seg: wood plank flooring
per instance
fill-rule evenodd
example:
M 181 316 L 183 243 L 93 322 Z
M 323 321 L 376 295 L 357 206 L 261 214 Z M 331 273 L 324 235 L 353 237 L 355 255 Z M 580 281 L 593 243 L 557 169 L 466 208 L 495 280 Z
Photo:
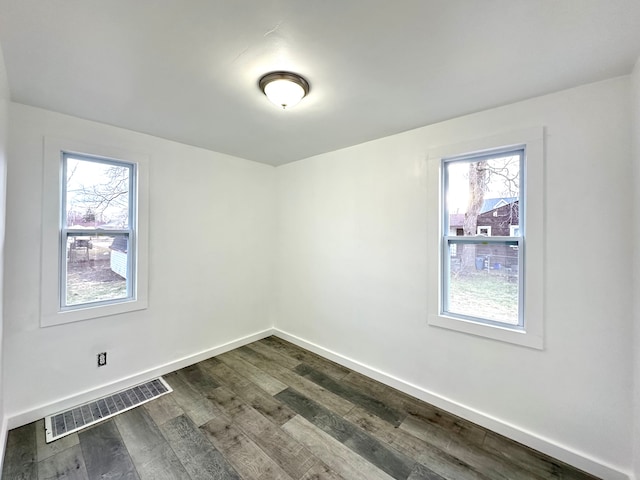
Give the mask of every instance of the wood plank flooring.
M 49 444 L 44 443 L 43 420 L 9 431 L 2 475 L 5 480 L 96 479 L 165 480 L 443 480 L 506 480 L 595 479 L 587 474 L 309 352 L 276 337 L 270 337 L 164 376 L 174 392 L 94 426 Z

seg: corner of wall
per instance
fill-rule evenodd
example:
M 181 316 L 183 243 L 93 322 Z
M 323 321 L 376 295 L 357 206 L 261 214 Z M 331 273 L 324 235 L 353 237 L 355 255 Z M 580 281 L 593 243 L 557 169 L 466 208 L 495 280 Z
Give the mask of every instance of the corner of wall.
M 4 247 L 5 223 L 6 177 L 6 162 L 8 130 L 8 105 L 10 96 L 9 91 L 7 74 L 1 44 L 0 46 L 0 468 L 1 470 L 5 446 L 7 431 L 7 425 L 4 407 L 4 394 L 3 387 L 4 383 L 3 366 L 3 307 Z
M 636 297 L 633 306 L 633 320 L 634 330 L 632 339 L 633 345 L 633 376 L 634 380 L 633 391 L 633 443 L 632 447 L 633 459 L 633 471 L 636 479 L 640 479 L 640 298 Z M 640 56 L 631 75 L 632 116 L 631 126 L 633 178 L 636 185 L 640 179 Z M 634 239 L 640 234 L 640 189 L 634 189 L 633 211 Z M 634 292 L 640 285 L 640 251 L 637 247 L 634 251 L 633 266 L 633 274 Z

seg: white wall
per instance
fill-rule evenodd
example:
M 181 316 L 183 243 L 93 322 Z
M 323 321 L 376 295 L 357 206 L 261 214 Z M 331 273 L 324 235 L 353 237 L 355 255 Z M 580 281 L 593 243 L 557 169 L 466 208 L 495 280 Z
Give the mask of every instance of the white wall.
M 6 159 L 9 123 L 8 118 L 9 92 L 7 74 L 3 56 L 2 48 L 0 45 L 0 465 L 1 467 L 4 450 L 5 431 L 4 396 L 3 359 L 4 348 L 3 343 L 3 278 L 4 258 L 5 220 L 6 182 Z
M 633 202 L 634 210 L 632 220 L 634 239 L 640 238 L 640 189 L 637 185 L 640 181 L 640 57 L 631 76 L 632 90 L 632 112 L 633 116 L 632 127 L 632 140 L 634 173 L 633 177 L 635 189 L 633 189 L 634 195 Z M 634 326 L 633 345 L 634 358 L 633 362 L 634 368 L 634 420 L 633 453 L 635 478 L 640 480 L 640 295 L 634 294 L 634 313 L 632 318 Z M 634 271 L 633 291 L 638 292 L 640 288 L 640 248 L 634 248 Z
M 32 420 L 35 414 L 65 403 L 64 397 L 72 396 L 75 402 L 86 391 L 116 384 L 123 379 L 205 351 L 262 331 L 269 328 L 273 278 L 272 257 L 275 224 L 274 167 L 268 166 L 141 134 L 17 104 L 10 104 L 11 129 L 8 164 L 7 213 L 7 255 L 5 265 L 5 372 L 6 412 L 17 424 Z M 149 308 L 143 311 L 46 328 L 39 326 L 43 151 L 43 136 L 56 136 L 150 155 L 150 264 Z M 108 351 L 108 366 L 96 368 L 96 353 Z
M 625 77 L 573 89 L 441 123 L 278 167 L 278 279 L 276 327 L 311 347 L 343 360 L 354 359 L 366 370 L 448 408 L 608 478 L 623 478 L 631 470 L 632 361 L 630 312 L 633 293 L 629 264 L 634 245 L 629 235 L 610 235 L 629 228 L 632 195 L 630 137 L 629 77 Z M 540 351 L 428 326 L 427 314 L 438 307 L 427 303 L 427 263 L 437 261 L 437 252 L 426 252 L 428 210 L 438 206 L 427 204 L 426 159 L 428 149 L 537 125 L 546 127 L 546 162 L 545 349 Z

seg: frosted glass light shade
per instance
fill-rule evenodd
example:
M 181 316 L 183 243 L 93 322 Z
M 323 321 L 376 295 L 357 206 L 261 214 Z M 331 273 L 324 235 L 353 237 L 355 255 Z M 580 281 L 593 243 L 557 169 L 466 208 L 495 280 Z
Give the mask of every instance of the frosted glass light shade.
M 276 105 L 285 109 L 291 108 L 301 101 L 309 91 L 309 85 L 307 81 L 298 75 L 287 72 L 273 72 L 264 76 L 260 79 L 259 86 L 270 101 Z

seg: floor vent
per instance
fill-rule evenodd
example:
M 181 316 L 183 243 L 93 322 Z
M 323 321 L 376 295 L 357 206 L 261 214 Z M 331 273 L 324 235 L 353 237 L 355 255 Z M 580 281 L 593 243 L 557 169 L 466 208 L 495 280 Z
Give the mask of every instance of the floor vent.
M 46 443 L 48 443 L 133 408 L 172 391 L 172 388 L 160 377 L 119 392 L 50 416 L 45 418 Z

